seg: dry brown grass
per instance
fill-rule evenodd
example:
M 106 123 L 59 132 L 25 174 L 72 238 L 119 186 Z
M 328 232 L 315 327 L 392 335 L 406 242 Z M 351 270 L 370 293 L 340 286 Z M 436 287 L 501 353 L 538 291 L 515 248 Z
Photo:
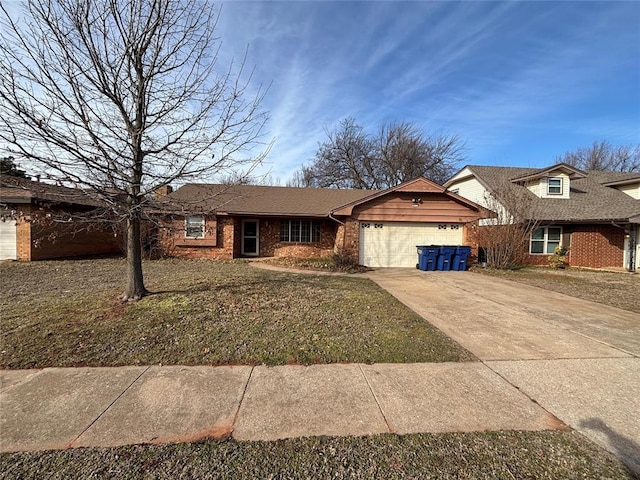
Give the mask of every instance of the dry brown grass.
M 363 437 L 316 437 L 264 442 L 241 442 L 233 441 L 159 445 L 142 445 L 112 448 L 71 449 L 59 451 L 0 454 L 0 477 L 8 479 L 67 479 L 71 478 L 122 479 L 350 479 L 437 479 L 441 480 L 524 479 L 544 479 L 621 480 L 634 478 L 633 474 L 611 455 L 575 432 L 569 431 L 544 431 L 540 432 L 491 432 L 395 435 L 388 434 Z
M 270 365 L 350 362 L 435 362 L 472 360 L 472 355 L 367 279 L 295 274 L 260 270 L 241 262 L 170 260 L 147 261 L 144 266 L 148 287 L 154 294 L 136 303 L 123 305 L 116 300 L 125 270 L 124 261 L 118 259 L 18 263 L 0 264 L 1 283 L 0 302 L 1 309 L 0 368 L 32 368 L 58 366 L 104 366 L 150 364 L 218 365 L 223 364 L 266 364 Z
M 640 313 L 640 275 L 636 274 L 611 272 L 573 268 L 565 269 L 557 269 L 542 267 L 532 267 L 515 270 L 502 270 L 475 268 L 474 271 L 499 277 L 538 287 L 563 293 L 574 297 L 592 301 Z

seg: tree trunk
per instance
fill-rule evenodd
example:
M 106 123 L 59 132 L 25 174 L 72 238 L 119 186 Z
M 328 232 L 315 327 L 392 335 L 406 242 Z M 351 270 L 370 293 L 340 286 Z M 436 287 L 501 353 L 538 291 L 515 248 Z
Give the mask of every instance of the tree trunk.
M 148 293 L 144 285 L 144 281 L 142 267 L 142 254 L 140 234 L 140 218 L 136 211 L 127 220 L 127 285 L 126 290 L 120 298 L 123 301 L 132 301 L 139 300 Z

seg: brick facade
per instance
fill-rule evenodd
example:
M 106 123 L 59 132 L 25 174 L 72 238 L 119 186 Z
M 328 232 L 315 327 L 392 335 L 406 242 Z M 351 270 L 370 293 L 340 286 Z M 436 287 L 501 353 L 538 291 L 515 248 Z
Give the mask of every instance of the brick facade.
M 234 258 L 236 222 L 234 218 L 226 217 L 205 216 L 205 240 L 210 239 L 215 229 L 215 245 L 211 245 L 202 240 L 201 246 L 185 245 L 181 241 L 185 236 L 185 228 L 184 219 L 166 220 L 159 232 L 159 248 L 162 255 L 167 256 L 185 258 L 230 259 Z
M 202 242 L 200 246 L 187 245 L 181 244 L 180 240 L 184 238 L 184 219 L 178 219 L 171 221 L 166 221 L 159 235 L 159 243 L 162 254 L 168 256 L 186 258 L 231 259 L 242 257 L 242 217 L 205 216 L 205 229 L 209 225 L 216 223 L 216 242 L 215 246 Z M 259 218 L 259 257 L 323 257 L 332 255 L 335 250 L 337 230 L 337 224 L 332 221 L 321 221 L 321 233 L 320 242 L 309 243 L 285 242 L 280 242 L 280 232 L 281 218 Z M 195 240 L 192 244 L 199 241 Z
M 301 258 L 316 257 L 327 257 L 334 253 L 336 242 L 337 230 L 337 226 L 336 222 L 330 221 L 321 221 L 320 230 L 320 242 L 309 243 L 285 242 L 280 242 L 280 235 L 281 219 L 260 219 L 260 257 L 297 257 Z
M 341 253 L 345 256 L 357 262 L 359 261 L 359 245 L 360 225 L 359 221 L 350 219 L 345 222 L 343 229 L 343 242 L 341 246 Z

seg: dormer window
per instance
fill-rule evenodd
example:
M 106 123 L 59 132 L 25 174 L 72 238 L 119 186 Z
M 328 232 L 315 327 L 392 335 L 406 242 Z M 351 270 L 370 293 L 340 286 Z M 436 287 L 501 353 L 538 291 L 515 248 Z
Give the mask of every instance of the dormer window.
M 562 178 L 549 178 L 547 184 L 547 191 L 548 195 L 562 195 Z

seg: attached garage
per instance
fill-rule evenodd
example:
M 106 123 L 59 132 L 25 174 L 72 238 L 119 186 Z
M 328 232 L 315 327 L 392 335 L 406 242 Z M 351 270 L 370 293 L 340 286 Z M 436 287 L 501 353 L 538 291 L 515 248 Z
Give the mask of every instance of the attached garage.
M 417 262 L 416 245 L 463 245 L 463 224 L 455 224 L 413 223 L 391 222 L 384 223 L 360 222 L 359 255 L 360 263 L 371 267 L 414 267 Z
M 0 220 L 0 260 L 17 260 L 17 229 L 15 220 L 8 219 L 6 220 Z
M 420 178 L 385 191 L 376 193 L 332 212 L 332 217 L 345 216 L 344 240 L 342 249 L 347 255 L 357 257 L 360 264 L 372 267 L 415 267 L 418 260 L 416 245 L 441 245 L 460 246 L 465 244 L 465 231 L 469 223 L 491 214 L 474 203 L 448 191 L 443 187 L 423 178 Z

